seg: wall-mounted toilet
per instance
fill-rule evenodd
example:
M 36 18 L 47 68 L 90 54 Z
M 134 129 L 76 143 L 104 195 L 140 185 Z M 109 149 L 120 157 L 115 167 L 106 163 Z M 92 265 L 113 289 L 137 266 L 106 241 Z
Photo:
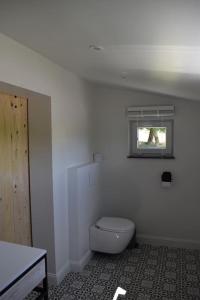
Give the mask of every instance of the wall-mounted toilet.
M 97 221 L 94 225 L 90 227 L 90 246 L 91 250 L 101 252 L 115 254 L 122 252 L 128 245 L 135 232 L 135 224 L 131 221 L 127 219 L 121 218 L 103 217 Z

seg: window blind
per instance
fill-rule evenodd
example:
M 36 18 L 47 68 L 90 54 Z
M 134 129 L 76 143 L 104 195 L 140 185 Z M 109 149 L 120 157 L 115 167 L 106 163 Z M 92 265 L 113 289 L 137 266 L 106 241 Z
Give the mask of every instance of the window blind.
M 175 109 L 173 105 L 167 105 L 165 106 L 136 106 L 128 107 L 127 110 L 127 117 L 130 119 L 137 119 L 135 120 L 141 119 L 154 118 L 152 119 L 169 118 L 173 118 Z

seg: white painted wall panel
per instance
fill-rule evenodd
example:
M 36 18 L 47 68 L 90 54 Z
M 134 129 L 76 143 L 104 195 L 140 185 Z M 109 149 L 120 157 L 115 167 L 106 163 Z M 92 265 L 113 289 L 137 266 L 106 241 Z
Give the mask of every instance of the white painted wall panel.
M 83 266 L 85 261 L 90 254 L 89 239 L 89 227 L 100 217 L 101 209 L 100 189 L 99 174 L 100 172 L 98 163 L 89 164 L 70 168 L 68 171 L 68 182 L 70 189 L 69 188 L 70 193 L 69 198 L 70 203 L 69 207 L 70 225 L 70 258 L 73 270 L 77 270 Z

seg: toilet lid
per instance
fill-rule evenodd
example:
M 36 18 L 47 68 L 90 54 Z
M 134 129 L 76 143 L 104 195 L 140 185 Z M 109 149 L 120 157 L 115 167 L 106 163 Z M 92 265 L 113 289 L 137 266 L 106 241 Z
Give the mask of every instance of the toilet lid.
M 121 218 L 114 218 L 108 217 L 104 217 L 100 219 L 99 219 L 96 224 L 100 229 L 108 231 L 119 232 L 125 232 L 131 230 L 133 230 L 135 227 L 134 223 L 131 221 L 127 219 Z

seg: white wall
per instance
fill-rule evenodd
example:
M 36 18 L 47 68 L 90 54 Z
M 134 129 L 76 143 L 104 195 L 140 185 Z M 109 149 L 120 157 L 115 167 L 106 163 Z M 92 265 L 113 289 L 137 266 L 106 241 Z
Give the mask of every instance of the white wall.
M 49 220 L 49 222 L 54 222 L 55 254 L 55 267 L 53 271 L 60 279 L 69 266 L 69 252 L 68 241 L 69 237 L 68 226 L 68 209 L 67 205 L 68 201 L 67 194 L 66 178 L 65 178 L 67 166 L 77 163 L 86 162 L 90 160 L 90 144 L 89 105 L 88 99 L 90 90 L 88 84 L 83 81 L 71 73 L 66 71 L 57 65 L 33 51 L 25 47 L 1 34 L 0 35 L 0 81 L 19 86 L 43 94 L 51 96 L 52 122 L 52 149 L 53 171 L 53 194 L 54 220 Z
M 200 246 L 200 159 L 199 155 L 200 143 L 199 132 L 200 134 L 200 103 L 192 101 L 187 101 L 154 94 L 138 92 L 122 89 L 105 87 L 96 85 L 93 92 L 93 97 L 94 101 L 93 106 L 94 110 L 93 115 L 93 138 L 94 142 L 93 147 L 94 151 L 104 154 L 104 160 L 102 164 L 103 204 L 105 215 L 111 215 L 127 217 L 135 221 L 138 235 L 151 241 L 156 240 L 160 242 L 172 243 L 180 245 Z M 175 138 L 174 145 L 176 159 L 172 160 L 154 159 L 127 159 L 127 120 L 125 116 L 125 107 L 132 105 L 150 105 L 153 104 L 175 104 L 176 112 L 174 134 Z M 168 170 L 172 172 L 174 180 L 173 188 L 167 189 L 160 188 L 160 176 L 163 170 Z

